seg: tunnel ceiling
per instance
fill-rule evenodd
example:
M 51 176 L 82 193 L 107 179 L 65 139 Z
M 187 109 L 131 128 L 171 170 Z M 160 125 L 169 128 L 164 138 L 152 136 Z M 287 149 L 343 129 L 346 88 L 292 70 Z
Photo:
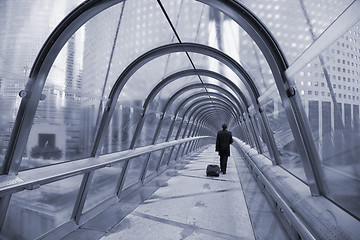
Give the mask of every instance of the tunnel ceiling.
M 192 102 L 200 102 L 213 110 L 204 119 L 212 129 L 218 129 L 221 122 L 227 122 L 230 129 L 241 123 L 246 117 L 251 109 L 260 109 L 259 100 L 265 92 L 269 96 L 269 89 L 277 94 L 283 99 L 288 97 L 288 92 L 291 87 L 284 78 L 284 72 L 301 54 L 352 1 L 343 1 L 330 11 L 326 8 L 316 10 L 326 12 L 326 17 L 313 15 L 314 23 L 317 27 L 311 39 L 307 38 L 309 27 L 303 20 L 308 9 L 317 9 L 314 5 L 300 0 L 302 9 L 287 11 L 296 3 L 283 1 L 272 2 L 268 4 L 249 1 L 193 0 L 169 1 L 152 1 L 90 0 L 71 6 L 65 6 L 63 15 L 48 35 L 44 44 L 39 44 L 36 58 L 29 72 L 29 81 L 23 93 L 27 96 L 20 102 L 21 115 L 17 118 L 14 129 L 18 134 L 10 141 L 8 154 L 20 154 L 28 136 L 31 129 L 30 125 L 37 116 L 41 116 L 40 99 L 46 99 L 48 105 L 60 106 L 66 104 L 66 100 L 57 100 L 59 95 L 65 99 L 69 97 L 84 102 L 94 110 L 96 129 L 94 149 L 104 138 L 114 111 L 127 108 L 131 111 L 147 112 L 172 116 L 176 115 L 185 118 L 192 116 L 187 110 Z M 304 44 L 291 47 L 283 30 L 290 31 L 291 26 L 277 24 L 277 19 L 291 17 L 299 17 L 302 28 L 296 29 L 298 37 L 304 38 Z M 217 101 L 226 102 L 227 108 Z M 188 104 L 183 104 L 186 99 L 190 99 Z M 217 84 L 220 88 L 210 87 Z M 175 93 L 179 97 L 172 99 Z M 180 94 L 181 89 L 187 89 Z
M 82 91 L 88 91 L 88 95 L 105 102 L 109 98 L 108 106 L 114 102 L 135 107 L 141 107 L 147 95 L 157 84 L 171 75 L 181 71 L 203 69 L 214 72 L 232 81 L 238 90 L 230 89 L 236 97 L 241 96 L 242 111 L 248 111 L 242 107 L 257 103 L 258 96 L 274 83 L 274 77 L 287 67 L 287 62 L 277 43 L 266 27 L 250 8 L 257 9 L 255 5 L 233 1 L 189 1 L 88 1 L 81 4 L 69 14 L 53 32 L 39 54 L 30 75 L 33 80 L 42 84 L 45 77 L 48 84 L 57 84 L 60 74 L 56 67 L 66 49 L 65 45 L 71 45 L 76 49 L 79 38 L 84 41 L 81 51 L 85 58 L 82 64 L 84 68 L 82 72 L 83 77 L 88 79 L 82 87 Z M 154 96 L 153 110 L 160 110 L 162 105 L 180 86 L 200 83 L 205 84 L 215 81 L 199 73 L 177 80 Z M 246 58 L 247 54 L 254 54 L 257 58 Z M 100 41 L 104 49 L 95 47 Z M 137 86 L 141 86 L 141 91 L 134 91 Z M 202 91 L 209 92 L 205 85 Z
M 45 76 L 47 84 L 56 84 L 59 72 L 56 68 L 67 45 L 71 45 L 76 48 L 77 39 L 81 38 L 86 43 L 82 47 L 82 53 L 85 57 L 83 64 L 83 77 L 88 79 L 82 88 L 95 98 L 103 102 L 107 101 L 107 107 L 115 107 L 116 103 L 133 107 L 141 107 L 145 100 L 144 96 L 148 95 L 157 84 L 173 74 L 192 70 L 194 74 L 182 77 L 153 96 L 152 110 L 160 111 L 161 105 L 165 103 L 173 93 L 184 85 L 196 84 L 200 83 L 204 85 L 202 91 L 209 92 L 205 83 L 214 83 L 214 79 L 209 74 L 195 73 L 199 69 L 212 72 L 232 81 L 231 92 L 241 103 L 241 110 L 244 114 L 247 110 L 243 107 L 256 103 L 260 93 L 273 83 L 273 78 L 270 74 L 265 80 L 263 73 L 272 71 L 264 59 L 269 58 L 269 52 L 279 59 L 271 60 L 271 65 L 277 64 L 276 68 L 283 69 L 286 64 L 284 57 L 270 33 L 262 23 L 244 6 L 236 2 L 226 2 L 223 6 L 220 1 L 207 1 L 203 3 L 195 1 L 87 1 L 72 11 L 53 32 L 39 54 L 30 74 L 30 78 L 42 86 Z M 258 61 L 262 61 L 261 71 L 252 67 L 255 63 L 247 63 L 248 59 L 235 53 L 240 51 L 241 44 L 246 44 L 251 46 L 245 51 L 257 55 Z M 224 122 L 228 122 L 221 113 L 217 108 L 218 117 Z M 95 47 L 99 41 L 105 47 L 101 50 Z M 157 19 L 153 21 L 145 21 L 144 16 Z M 259 39 L 258 32 L 266 33 L 264 37 Z M 225 88 L 229 88 L 229 83 L 219 83 Z M 235 36 L 233 32 L 239 32 L 241 37 Z M 214 105 L 210 100 L 209 107 L 213 109 Z M 92 35 L 91 29 L 96 30 L 96 35 Z M 133 91 L 140 85 L 142 90 Z M 210 99 L 217 96 L 208 94 Z M 148 15 L 144 15 L 144 11 L 150 11 Z M 219 25 L 226 25 L 223 30 Z M 105 26 L 100 28 L 105 21 Z M 264 54 L 261 49 L 266 49 Z

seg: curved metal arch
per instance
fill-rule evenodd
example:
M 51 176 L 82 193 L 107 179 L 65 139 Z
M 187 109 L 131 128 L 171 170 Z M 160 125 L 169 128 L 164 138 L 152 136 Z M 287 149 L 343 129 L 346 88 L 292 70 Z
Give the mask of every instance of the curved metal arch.
M 206 92 L 202 93 L 198 93 L 189 97 L 180 103 L 176 110 L 174 115 L 177 116 L 181 108 L 185 107 L 185 105 L 195 98 L 206 97 L 210 96 L 209 95 L 209 93 L 205 93 Z M 183 115 L 183 119 L 181 123 L 181 125 L 183 124 L 185 116 L 186 115 L 188 111 L 190 111 L 197 102 L 196 102 L 189 107 L 187 107 L 187 108 Z M 202 100 L 197 101 L 204 101 L 209 100 L 210 104 L 212 99 L 206 98 Z M 238 112 L 240 115 L 241 117 L 241 112 Z M 220 96 L 222 97 L 224 96 L 218 95 L 216 96 Z M 233 105 L 235 109 L 237 107 Z M 223 89 L 221 89 L 224 91 L 227 91 Z M 231 105 L 231 102 L 230 103 Z M 172 129 L 171 130 L 172 132 Z
M 250 106 L 249 105 L 246 98 L 243 93 L 234 82 L 222 75 L 213 71 L 208 70 L 204 69 L 189 69 L 181 71 L 180 71 L 168 76 L 155 86 L 146 99 L 144 103 L 144 108 L 148 106 L 158 93 L 169 84 L 183 77 L 192 76 L 196 75 L 199 76 L 205 76 L 210 77 L 219 81 L 226 85 L 233 91 L 237 94 L 239 98 L 244 104 L 246 108 L 246 109 Z
M 321 164 L 321 159 L 314 140 L 306 113 L 298 93 L 296 95 L 295 82 L 291 79 L 287 79 L 285 75 L 285 70 L 289 67 L 285 57 L 275 39 L 270 32 L 260 20 L 247 8 L 237 1 L 211 0 L 196 0 L 219 10 L 220 10 L 236 22 L 245 30 L 258 46 L 269 64 L 271 70 L 290 125 L 302 161 L 304 170 L 311 193 L 315 196 L 326 195 L 328 191 L 327 185 Z
M 189 138 L 191 134 L 193 135 L 195 134 L 195 130 L 193 133 L 193 127 L 194 129 L 195 125 L 198 125 L 198 122 L 194 121 L 191 122 L 192 123 L 190 128 L 188 132 L 188 136 Z M 230 113 L 228 107 L 225 103 L 224 105 L 219 105 L 216 107 L 224 109 L 225 112 L 231 116 L 232 115 L 231 112 Z M 184 130 L 182 138 L 185 138 L 187 132 L 188 126 L 189 128 L 190 121 L 189 120 Z M 211 108 L 209 109 L 205 109 L 205 111 L 216 111 L 215 109 Z M 176 135 L 176 139 L 178 139 L 180 131 L 182 130 L 178 129 L 178 134 Z M 171 135 L 170 130 L 166 140 L 167 142 L 169 139 L 169 135 Z M 184 152 L 184 150 L 187 145 L 185 145 L 183 149 Z M 179 153 L 178 151 L 177 154 L 175 158 L 177 158 L 177 156 Z M 197 115 L 201 113 L 201 111 L 197 113 Z M 172 147 L 171 152 L 175 149 L 173 148 Z M 171 130 L 172 132 L 172 129 Z
M 200 129 L 200 126 L 203 125 L 200 120 L 198 121 L 194 121 L 191 126 L 187 134 L 187 137 L 191 137 L 197 135 Z M 185 143 L 182 149 L 181 157 L 182 156 L 184 155 L 184 152 L 188 152 L 188 149 L 192 147 L 194 145 Z M 216 110 L 214 109 L 205 109 L 204 115 L 207 112 L 213 112 Z M 180 146 L 176 154 L 175 160 L 176 159 L 177 159 L 180 152 L 181 146 Z M 186 132 L 188 126 L 187 126 L 183 134 L 183 138 L 185 138 Z M 202 113 L 201 111 L 196 114 L 195 119 Z M 175 149 L 173 148 L 172 148 L 171 152 Z M 216 132 L 215 128 L 214 131 L 215 132 Z
M 241 103 L 228 91 L 227 90 L 222 88 L 219 86 L 212 84 L 204 83 L 197 83 L 199 84 L 195 84 L 187 86 L 181 89 L 174 94 L 173 95 L 171 98 L 174 97 L 174 99 L 173 101 L 182 94 L 188 91 L 193 89 L 207 87 L 205 88 L 213 89 L 217 90 L 223 93 L 231 100 L 235 102 L 235 105 L 239 106 L 240 111 L 242 112 L 246 112 L 246 109 L 243 108 Z M 184 106 L 185 105 L 180 104 L 177 108 L 178 109 Z M 178 111 L 176 111 L 176 114 L 173 114 L 176 116 Z M 210 95 L 207 92 L 208 96 Z
M 227 104 L 225 99 L 214 99 L 213 98 L 214 102 L 208 102 L 210 103 L 204 102 L 197 102 L 193 103 L 191 107 L 192 109 L 186 112 L 189 113 L 188 121 L 191 121 L 192 116 L 195 114 L 197 114 L 197 112 L 203 110 L 204 108 L 208 108 L 208 105 L 217 103 L 216 107 L 221 106 L 225 107 L 231 114 L 234 119 L 236 119 L 240 117 L 242 115 L 239 115 Z M 212 108 L 215 109 L 213 110 L 218 112 L 219 109 L 217 108 Z M 185 116 L 184 117 L 185 119 Z
M 163 114 L 165 114 L 170 105 L 175 101 L 177 97 L 179 97 L 183 92 L 181 88 L 179 91 L 178 91 L 168 100 L 163 109 Z M 246 112 L 241 108 L 241 104 L 237 105 L 240 107 L 240 111 L 243 110 L 242 112 Z M 186 104 L 180 104 L 178 108 L 179 110 L 179 108 L 184 106 Z M 224 89 L 223 89 L 220 91 L 228 91 Z M 195 95 L 191 96 L 189 97 L 191 98 L 195 96 Z M 175 115 L 176 117 L 177 113 L 177 111 Z M 209 93 L 206 94 L 209 96 Z
M 212 109 L 204 109 L 204 111 L 202 111 L 198 112 L 194 118 L 194 123 L 196 124 L 193 124 L 188 133 L 188 137 L 197 135 L 199 130 L 200 126 L 205 124 L 204 120 L 207 115 L 211 115 L 216 114 Z M 186 143 L 183 152 L 184 152 L 186 145 L 188 145 L 188 149 L 190 146 Z M 185 131 L 183 135 L 184 137 L 185 135 Z
M 218 125 L 209 124 L 209 120 L 217 117 L 213 115 L 216 115 L 216 113 L 212 112 L 208 112 L 206 113 L 200 117 L 199 118 L 199 122 L 203 122 L 201 123 L 206 124 L 212 126 L 212 127 L 215 131 L 214 133 L 216 134 L 219 129 L 220 129 Z
M 99 13 L 116 4 L 123 2 L 123 0 L 110 0 L 104 1 L 92 0 L 88 0 L 77 7 L 69 14 L 61 22 L 50 35 L 41 49 L 35 61 L 31 70 L 29 83 L 26 87 L 26 91 L 30 92 L 29 97 L 22 99 L 14 125 L 13 132 L 10 139 L 7 153 L 5 157 L 5 171 L 12 172 L 17 172 L 30 130 L 35 114 L 38 103 L 41 96 L 42 90 L 51 66 L 62 48 L 73 34 L 90 19 Z M 234 14 L 241 15 L 239 11 L 233 12 L 231 4 L 236 4 L 228 1 L 206 1 L 205 4 L 215 7 L 220 8 L 234 19 Z M 274 52 L 279 49 L 269 34 L 262 36 L 266 38 L 265 43 L 269 49 L 275 49 Z M 248 11 L 244 11 L 243 14 L 249 15 L 250 20 L 246 20 L 243 22 L 249 21 L 250 26 L 256 26 L 257 22 L 251 20 L 256 18 Z M 261 34 L 264 30 L 255 27 L 253 31 Z M 95 153 L 99 144 L 97 143 L 94 147 Z M 231 11 L 233 14 L 229 14 Z
M 216 130 L 216 133 L 220 128 L 221 123 L 217 122 L 219 123 L 217 124 L 210 122 L 211 119 L 214 119 L 215 122 L 217 118 L 216 115 L 218 113 L 208 111 L 208 112 L 203 111 L 198 117 L 197 123 L 198 122 L 203 125 L 212 126 L 210 127 Z
M 187 117 L 188 121 L 191 121 L 192 116 L 197 113 L 197 112 L 202 110 L 202 108 L 206 108 L 209 106 L 207 105 L 218 103 L 216 104 L 224 103 L 221 105 L 223 105 L 231 112 L 234 119 L 238 119 L 241 115 L 238 114 L 240 113 L 236 111 L 228 104 L 226 99 L 213 99 L 214 102 L 209 103 L 203 102 L 204 103 L 203 105 L 202 102 L 196 102 L 191 106 L 192 108 L 186 114 L 190 115 Z M 214 109 L 215 111 L 218 110 L 216 107 Z M 202 105 L 198 105 L 198 104 L 202 104 Z M 185 118 L 185 115 L 184 116 Z
M 198 99 L 200 100 L 194 102 L 188 107 L 187 108 L 183 114 L 182 118 L 185 118 L 186 114 L 192 111 L 197 104 L 202 103 L 208 103 L 205 105 L 211 105 L 211 104 L 219 101 L 220 100 L 225 102 L 234 113 L 234 118 L 238 117 L 239 119 L 242 115 L 242 112 L 237 108 L 235 104 L 231 102 L 228 98 L 218 93 L 207 93 L 201 92 L 203 93 L 199 93 L 195 94 L 187 99 L 183 101 L 184 102 L 178 106 L 177 113 L 183 105 L 184 106 L 188 103 L 193 99 L 196 99 L 202 97 L 206 97 L 210 94 L 212 96 L 217 97 L 215 98 L 206 98 Z M 216 110 L 216 106 L 215 105 L 214 110 Z
M 222 92 L 226 95 L 229 94 L 228 98 L 220 94 L 208 92 L 209 93 L 203 92 L 202 92 L 195 94 L 188 98 L 183 102 L 185 102 L 198 97 L 203 96 L 209 97 L 212 96 L 219 98 L 226 99 L 228 102 L 228 104 L 232 105 L 234 109 L 238 111 L 239 116 L 241 116 L 241 110 L 238 109 L 236 105 L 232 102 L 230 101 L 232 100 L 240 104 L 237 100 L 231 93 L 224 89 L 223 89 L 216 85 L 210 84 L 205 84 L 208 88 L 213 88 L 218 90 Z M 146 108 L 142 117 L 137 125 L 134 135 L 130 144 L 130 149 L 134 148 L 141 131 L 145 120 L 146 112 Z M 174 94 L 168 102 L 170 102 L 174 101 L 177 97 L 186 92 L 192 89 L 201 88 L 205 87 L 203 86 L 205 85 L 200 83 L 198 84 L 190 85 L 183 88 Z M 158 125 L 156 132 L 160 131 L 161 127 L 159 125 L 163 121 L 159 121 Z M 177 116 L 178 112 L 182 106 L 181 103 L 179 108 L 178 106 L 175 116 Z M 156 142 L 158 136 L 157 132 L 154 137 Z M 162 113 L 163 117 L 166 113 L 166 108 Z M 212 101 L 216 99 L 208 99 Z M 188 110 L 192 108 L 187 108 L 187 110 Z M 170 130 L 173 127 L 171 126 Z
M 160 56 L 172 53 L 181 52 L 191 52 L 198 53 L 212 57 L 222 62 L 233 70 L 241 79 L 245 79 L 244 83 L 248 90 L 253 100 L 254 104 L 256 104 L 259 94 L 252 80 L 245 70 L 235 60 L 218 50 L 211 47 L 199 44 L 189 43 L 175 43 L 158 47 L 147 52 L 135 60 L 124 70 L 115 83 L 109 95 L 108 101 L 96 135 L 93 147 L 92 156 L 96 156 L 100 150 L 99 146 L 101 145 L 105 136 L 106 129 L 111 119 L 112 114 L 115 108 L 116 103 L 122 89 L 130 77 L 141 67 L 150 61 Z
M 188 133 L 188 137 L 190 137 L 193 132 L 192 130 L 196 124 L 200 123 L 199 122 L 197 119 L 199 118 L 199 115 L 204 114 L 208 112 L 214 112 L 216 115 L 216 110 L 214 109 L 202 109 L 196 113 L 193 119 L 191 128 L 190 129 Z M 230 115 L 232 115 L 231 113 L 227 112 L 227 110 L 225 106 L 220 106 L 220 105 L 217 107 L 221 108 Z M 183 134 L 183 138 L 185 138 L 186 133 L 186 129 L 185 129 Z
M 112 106 L 114 105 L 113 101 L 117 99 L 122 89 L 130 77 L 141 67 L 152 60 L 158 57 L 168 54 L 180 52 L 189 52 L 201 54 L 211 57 L 221 62 L 227 66 L 234 71 L 237 76 L 242 80 L 254 102 L 254 105 L 257 101 L 257 98 L 260 96 L 255 84 L 247 72 L 243 69 L 241 65 L 229 56 L 225 54 L 219 50 L 205 45 L 194 43 L 174 43 L 157 47 L 145 53 L 132 62 L 121 74 L 115 83 L 109 95 L 109 100 L 108 107 Z
M 208 111 L 207 112 L 204 111 L 200 112 L 200 116 L 198 116 L 200 122 L 201 119 L 200 118 L 204 115 L 207 114 L 211 114 L 209 113 L 213 114 L 217 114 L 217 112 L 215 111 L 212 112 Z M 222 108 L 222 110 L 224 110 L 226 114 L 227 113 L 230 117 L 231 114 L 227 111 L 228 112 L 225 111 L 226 109 L 224 107 L 226 106 L 221 106 Z M 219 123 L 219 128 L 220 126 L 220 125 L 223 123 Z M 202 113 L 203 115 L 201 115 Z
M 195 110 L 193 113 L 194 114 L 195 114 L 193 121 L 189 120 L 188 121 L 185 128 L 183 133 L 182 138 L 185 138 L 186 132 L 191 122 L 192 126 L 193 125 L 197 123 L 196 119 L 198 115 L 204 112 L 212 111 L 216 114 L 220 113 L 219 112 L 219 110 L 221 110 L 227 115 L 230 117 L 234 117 L 233 113 L 231 111 L 227 105 L 223 103 L 219 100 L 219 101 L 217 104 L 217 109 L 208 109 L 207 110 L 206 105 L 202 105 L 198 106 L 197 113 Z M 180 135 L 180 131 L 182 130 L 178 130 L 177 136 L 177 140 Z M 194 113 L 196 112 L 196 114 Z
M 185 114 L 194 108 L 193 112 L 195 111 L 198 104 L 204 104 L 199 106 L 204 106 L 216 103 L 216 104 L 220 104 L 220 103 L 229 111 L 229 115 L 233 116 L 235 120 L 237 115 L 234 109 L 230 108 L 228 104 L 229 100 L 222 96 L 218 94 L 215 94 L 223 98 L 223 100 L 217 99 L 213 99 L 205 98 L 196 102 L 194 102 L 191 106 L 187 108 L 182 119 L 181 125 L 179 127 L 178 132 L 175 139 L 180 135 L 179 130 L 181 127 L 185 119 Z M 182 105 L 184 105 L 188 102 L 193 98 L 206 97 L 208 96 L 208 93 L 199 93 L 195 95 L 194 95 L 183 101 L 183 103 L 178 107 L 178 111 L 180 109 Z M 175 120 L 176 119 L 174 119 L 169 130 L 168 136 L 170 136 L 172 133 Z M 191 118 L 189 116 L 188 120 L 188 124 L 187 125 L 191 122 Z M 239 111 L 238 114 L 239 119 L 241 117 L 241 113 Z M 215 108 L 211 108 L 215 111 L 218 110 Z M 192 115 L 193 113 L 189 114 Z
M 166 139 L 166 141 L 168 141 L 172 133 L 176 118 L 180 109 L 186 105 L 184 104 L 186 104 L 194 98 L 199 97 L 208 97 L 209 95 L 209 93 L 201 92 L 203 93 L 198 93 L 187 98 L 180 104 L 179 105 L 175 113 L 175 117 L 172 122 L 169 129 Z M 163 115 L 158 123 L 153 140 L 152 144 L 155 144 L 157 140 L 161 130 L 162 124 L 163 119 L 166 113 L 166 107 L 164 107 Z M 211 101 L 209 100 L 211 99 L 207 98 L 203 101 L 207 100 Z M 222 95 L 221 97 L 223 97 Z M 190 109 L 189 107 L 188 109 Z

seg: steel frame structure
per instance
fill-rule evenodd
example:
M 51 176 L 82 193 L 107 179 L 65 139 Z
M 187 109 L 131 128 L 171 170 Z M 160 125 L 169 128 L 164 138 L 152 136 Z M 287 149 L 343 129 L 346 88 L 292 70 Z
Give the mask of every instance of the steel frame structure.
M 239 24 L 251 37 L 263 53 L 273 73 L 276 86 L 283 104 L 300 153 L 311 194 L 317 196 L 325 194 L 327 190 L 320 164 L 320 158 L 316 149 L 307 118 L 291 77 L 300 67 L 323 48 L 314 51 L 319 45 L 328 46 L 332 39 L 336 39 L 342 31 L 335 27 L 339 25 L 351 26 L 359 20 L 359 15 L 353 13 L 358 11 L 360 5 L 358 1 L 354 1 L 351 5 L 334 23 L 293 65 L 289 67 L 281 50 L 267 28 L 247 8 L 237 1 L 213 0 L 196 0 L 215 8 L 222 12 Z M 22 155 L 28 138 L 39 101 L 43 98 L 42 91 L 51 67 L 61 49 L 75 32 L 95 15 L 116 4 L 124 2 L 123 0 L 90 0 L 81 4 L 68 15 L 64 19 L 51 34 L 43 46 L 37 57 L 31 70 L 28 83 L 25 89 L 26 93 L 21 102 L 12 132 L 1 173 L 9 181 L 17 178 L 23 174 L 18 173 Z M 103 121 L 97 135 L 97 144 L 93 147 L 92 157 L 98 156 L 104 132 L 110 120 L 115 103 L 124 83 L 122 77 L 128 76 L 137 71 L 138 66 L 130 65 L 121 76 L 114 87 L 103 117 Z M 216 53 L 214 49 L 206 50 L 198 44 L 173 44 L 162 52 L 160 51 L 144 60 L 143 64 L 158 56 L 175 52 L 195 52 L 213 57 L 226 64 L 230 64 L 230 68 L 241 75 L 226 59 Z M 251 101 L 256 113 L 260 112 L 263 124 L 267 122 L 258 100 L 260 96 L 254 84 L 245 80 L 244 84 L 252 97 Z M 12 185 L 9 191 L 3 188 L 1 190 L 0 213 L 0 226 L 3 223 L 12 193 L 18 188 Z M 202 118 L 198 120 L 197 127 L 192 126 L 187 136 L 199 134 L 199 126 L 204 124 L 217 113 L 214 109 L 203 113 Z M 275 142 L 270 139 L 270 150 L 275 150 L 273 154 L 275 161 L 279 163 Z M 245 129 L 249 129 L 245 114 L 238 124 Z M 255 137 L 256 133 L 245 132 L 250 142 L 251 137 Z M 32 187 L 37 187 L 38 182 L 25 183 Z M 83 180 L 83 194 L 87 185 L 87 180 Z M 265 125 L 265 132 L 270 133 L 269 125 Z M 241 97 L 244 105 L 247 106 L 247 102 Z M 79 210 L 73 214 L 79 217 Z M 197 114 L 192 121 L 199 119 Z M 86 179 L 91 179 L 91 175 L 87 175 Z M 217 108 L 224 108 L 218 104 Z M 81 196 L 77 202 L 81 202 Z M 66 174 L 62 177 L 71 176 Z

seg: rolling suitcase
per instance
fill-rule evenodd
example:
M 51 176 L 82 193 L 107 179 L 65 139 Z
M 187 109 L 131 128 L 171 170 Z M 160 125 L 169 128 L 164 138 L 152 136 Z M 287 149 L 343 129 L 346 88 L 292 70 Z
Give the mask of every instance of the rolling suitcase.
M 206 173 L 207 176 L 214 176 L 218 177 L 220 173 L 220 167 L 217 165 L 213 165 L 211 164 L 207 166 Z

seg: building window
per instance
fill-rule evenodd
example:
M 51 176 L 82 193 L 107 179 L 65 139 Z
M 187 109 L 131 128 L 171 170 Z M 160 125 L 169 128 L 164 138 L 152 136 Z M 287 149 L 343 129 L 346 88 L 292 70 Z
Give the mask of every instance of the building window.
M 308 92 L 308 95 L 312 95 L 312 91 L 310 89 Z

